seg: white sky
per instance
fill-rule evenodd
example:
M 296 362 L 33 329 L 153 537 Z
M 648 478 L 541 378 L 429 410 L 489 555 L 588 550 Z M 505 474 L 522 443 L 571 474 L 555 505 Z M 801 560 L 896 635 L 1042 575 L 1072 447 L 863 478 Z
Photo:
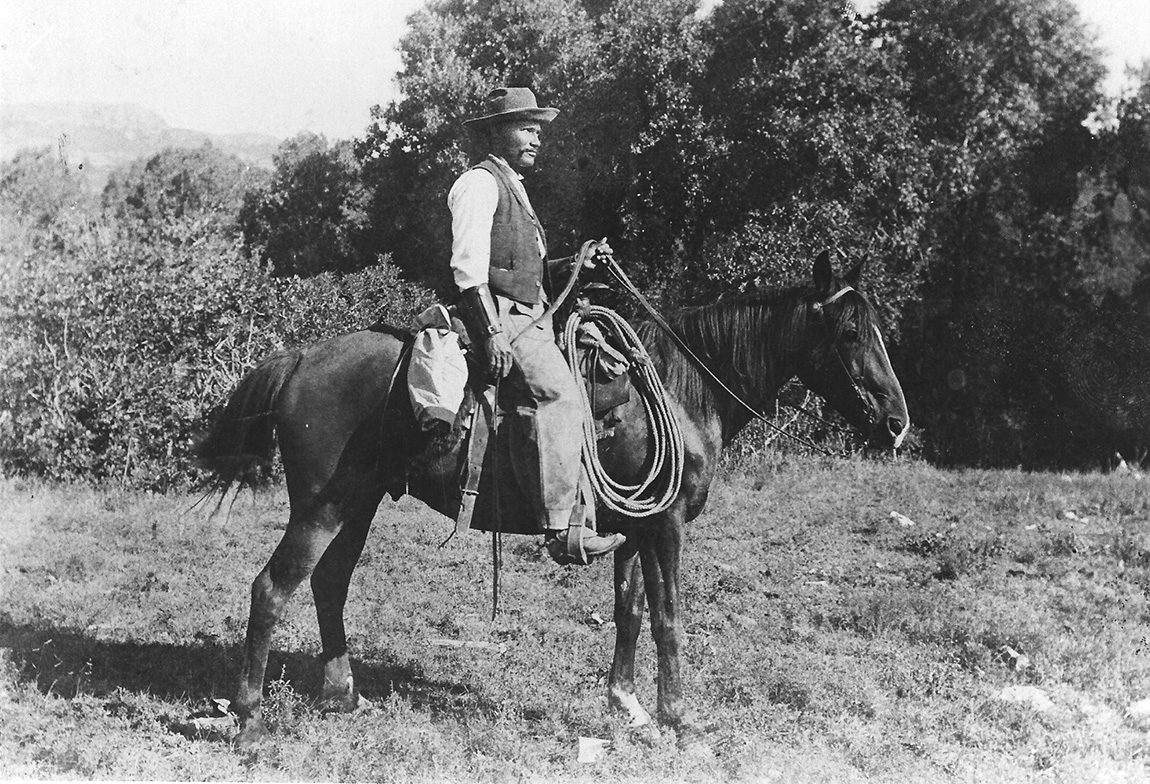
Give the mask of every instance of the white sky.
M 134 103 L 157 112 L 172 126 L 218 133 L 257 131 L 284 138 L 306 129 L 335 139 L 361 135 L 369 121 L 369 106 L 395 98 L 393 78 L 400 64 L 396 49 L 407 15 L 424 5 L 424 0 L 0 0 L 0 102 L 57 102 Z M 1150 57 L 1150 0 L 1074 0 L 1087 20 L 1101 31 L 1101 43 L 1111 51 L 1111 89 L 1117 88 L 1123 67 Z M 861 0 L 860 5 L 869 8 L 875 0 Z

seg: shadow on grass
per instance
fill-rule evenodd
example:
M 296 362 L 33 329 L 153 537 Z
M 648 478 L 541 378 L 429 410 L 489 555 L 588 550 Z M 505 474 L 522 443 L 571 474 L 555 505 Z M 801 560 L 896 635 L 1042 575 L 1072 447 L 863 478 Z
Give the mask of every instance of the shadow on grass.
M 239 677 L 243 646 L 206 639 L 189 644 L 97 639 L 84 631 L 31 624 L 15 624 L 0 614 L 0 649 L 5 649 L 20 681 L 34 683 L 41 693 L 70 698 L 83 694 L 104 697 L 120 689 L 171 701 L 183 701 L 196 705 L 216 697 L 231 698 Z M 361 692 L 370 700 L 385 699 L 394 693 L 408 700 L 416 709 L 428 711 L 433 717 L 478 712 L 494 715 L 499 705 L 457 682 L 426 679 L 418 662 L 352 660 Z M 273 650 L 269 658 L 266 681 L 281 679 L 290 682 L 296 690 L 313 698 L 319 695 L 323 665 L 314 655 Z

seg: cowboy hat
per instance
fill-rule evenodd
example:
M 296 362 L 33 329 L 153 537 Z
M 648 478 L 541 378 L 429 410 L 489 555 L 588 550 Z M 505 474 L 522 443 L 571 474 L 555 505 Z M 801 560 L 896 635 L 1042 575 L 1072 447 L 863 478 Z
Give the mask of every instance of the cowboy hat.
M 558 108 L 538 107 L 534 93 L 529 88 L 519 87 L 499 87 L 488 93 L 483 103 L 483 115 L 463 121 L 464 125 L 470 127 L 479 127 L 492 123 L 510 120 L 525 119 L 541 122 L 551 122 L 559 112 Z

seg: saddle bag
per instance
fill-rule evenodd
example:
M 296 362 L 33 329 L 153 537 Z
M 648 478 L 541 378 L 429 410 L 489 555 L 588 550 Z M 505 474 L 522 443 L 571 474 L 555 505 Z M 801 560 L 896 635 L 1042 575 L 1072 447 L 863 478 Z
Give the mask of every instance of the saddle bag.
M 585 322 L 579 326 L 577 337 L 579 370 L 584 379 L 593 416 L 598 420 L 612 409 L 629 401 L 631 393 L 631 385 L 628 371 L 632 364 L 620 351 L 611 345 L 598 326 L 590 322 Z
M 443 423 L 450 429 L 464 400 L 465 389 L 468 382 L 469 370 L 461 335 L 462 331 L 447 309 L 438 303 L 418 315 L 411 326 L 415 334 L 407 377 L 408 391 L 413 410 L 421 429 L 428 431 L 444 427 L 436 423 Z

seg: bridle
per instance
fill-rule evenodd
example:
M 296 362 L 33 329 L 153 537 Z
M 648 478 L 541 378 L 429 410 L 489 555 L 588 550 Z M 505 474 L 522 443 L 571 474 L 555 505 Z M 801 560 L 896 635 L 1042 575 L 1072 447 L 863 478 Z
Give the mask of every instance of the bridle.
M 825 312 L 825 307 L 833 303 L 848 293 L 856 291 L 852 286 L 847 285 L 827 298 L 812 304 L 812 310 L 818 315 L 828 342 L 831 347 L 838 364 L 850 385 L 851 389 L 861 406 L 869 425 L 874 426 L 877 421 L 868 403 L 865 393 L 843 358 Z

